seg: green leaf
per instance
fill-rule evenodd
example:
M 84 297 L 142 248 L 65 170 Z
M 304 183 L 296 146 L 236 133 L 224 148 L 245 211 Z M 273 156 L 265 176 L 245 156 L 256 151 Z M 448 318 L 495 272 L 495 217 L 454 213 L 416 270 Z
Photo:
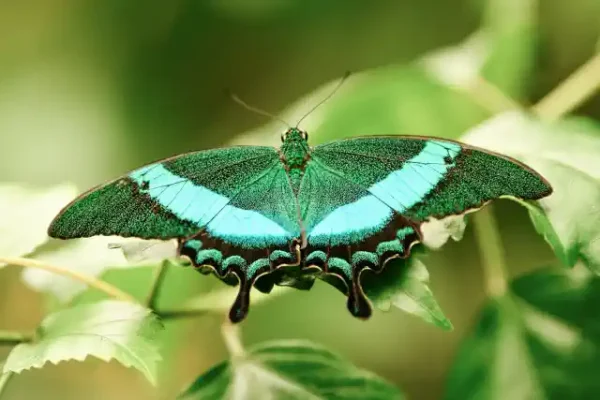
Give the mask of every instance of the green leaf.
M 576 263 L 579 249 L 576 247 L 571 247 L 568 252 L 564 246 L 543 209 L 536 203 L 532 201 L 526 201 L 515 198 L 509 198 L 512 200 L 520 204 L 528 209 L 529 215 L 536 231 L 543 236 L 546 241 L 551 247 L 561 262 L 565 265 L 572 266 Z
M 211 284 L 211 280 L 190 268 L 176 266 L 169 262 L 164 280 L 161 287 L 157 305 L 159 309 L 171 309 L 183 303 Z M 189 325 L 176 320 L 169 323 L 165 322 L 166 327 L 157 338 L 156 345 L 161 349 L 162 359 L 158 367 L 158 373 L 161 378 L 160 385 L 166 387 L 174 385 L 179 385 L 179 375 L 171 373 L 180 364 L 181 347 L 186 345 L 189 333 Z M 112 268 L 107 270 L 101 275 L 101 279 L 129 294 L 141 302 L 146 300 L 158 266 L 154 265 L 135 268 Z M 70 302 L 71 305 L 87 304 L 103 300 L 107 297 L 101 292 L 89 288 Z M 213 283 L 224 284 L 220 281 Z
M 135 238 L 129 238 L 117 237 L 110 241 L 108 245 L 108 249 L 120 249 L 128 263 L 132 265 L 153 265 L 158 264 L 167 259 L 175 259 L 177 256 L 177 250 L 178 244 L 176 240 L 163 241 L 161 240 L 146 240 Z
M 157 318 L 148 310 L 136 304 L 110 300 L 88 305 L 83 305 L 49 315 L 42 322 L 38 330 L 36 339 L 31 343 L 20 344 L 11 351 L 3 369 L 4 373 L 11 371 L 17 373 L 32 368 L 40 368 L 49 362 L 56 364 L 62 361 L 72 360 L 83 361 L 89 356 L 94 356 L 107 362 L 114 359 L 127 367 L 133 367 L 141 371 L 152 384 L 156 384 L 157 378 L 156 369 L 160 356 L 153 342 L 162 327 Z
M 305 341 L 274 341 L 251 348 L 243 355 L 217 365 L 201 376 L 179 397 L 185 400 L 200 399 L 204 400 L 217 399 L 308 399 L 403 399 L 402 394 L 397 388 L 372 373 L 359 369 L 337 355 L 322 347 Z
M 451 238 L 455 241 L 459 241 L 463 238 L 466 227 L 465 216 L 463 215 L 457 215 L 455 216 L 449 216 L 442 219 L 431 218 L 420 226 L 422 237 L 423 235 L 423 244 L 430 249 L 439 249 Z
M 112 250 L 107 247 L 112 238 L 104 237 L 93 237 L 95 238 L 77 239 L 66 241 L 52 240 L 32 254 L 31 258 L 48 264 L 60 266 L 78 272 L 93 276 L 99 276 L 106 268 L 127 265 L 127 262 L 120 250 Z M 22 271 L 22 281 L 33 290 L 52 294 L 61 302 L 65 303 L 86 289 L 86 285 L 71 278 L 38 269 L 27 268 Z
M 418 317 L 445 330 L 453 330 L 452 324 L 445 316 L 436 301 L 428 285 L 429 279 L 429 274 L 425 266 L 418 258 L 419 248 L 413 248 L 413 253 L 409 259 L 405 260 L 399 259 L 390 261 L 381 273 L 377 274 L 370 271 L 363 272 L 361 279 L 363 289 L 368 298 L 382 311 L 388 311 L 393 306 Z
M 475 331 L 462 345 L 447 382 L 446 399 L 527 400 L 550 399 L 564 400 L 597 398 L 600 385 L 597 375 L 600 365 L 600 312 L 597 306 L 600 302 L 600 280 L 582 268 L 571 270 L 546 270 L 533 273 L 518 279 L 512 283 L 513 293 L 491 300 L 482 313 Z
M 16 185 L 0 185 L 0 256 L 7 257 L 16 257 L 28 254 L 48 240 L 47 231 L 48 226 L 56 214 L 78 193 L 74 186 L 66 184 L 46 189 L 38 189 L 28 188 Z M 4 266 L 0 262 L 0 267 Z
M 46 263 L 60 266 L 78 272 L 93 276 L 99 276 L 109 269 L 123 268 L 135 266 L 146 266 L 159 263 L 164 259 L 175 257 L 177 244 L 173 241 L 144 240 L 127 238 L 100 236 L 96 237 L 63 241 L 53 240 L 30 256 L 35 259 Z M 86 289 L 86 285 L 73 279 L 37 269 L 23 269 L 22 280 L 32 289 L 54 295 L 62 303 L 67 303 Z
M 551 224 L 544 222 L 539 209 L 532 213 L 532 209 L 528 207 L 536 228 L 546 238 L 561 261 L 569 266 L 573 266 L 577 260 L 583 261 L 588 268 L 600 273 L 600 124 L 591 120 L 575 118 L 564 120 L 553 124 L 541 122 L 518 112 L 509 112 L 501 115 L 468 132 L 463 138 L 465 142 L 517 158 L 536 170 L 550 182 L 554 190 L 552 195 L 537 202 Z

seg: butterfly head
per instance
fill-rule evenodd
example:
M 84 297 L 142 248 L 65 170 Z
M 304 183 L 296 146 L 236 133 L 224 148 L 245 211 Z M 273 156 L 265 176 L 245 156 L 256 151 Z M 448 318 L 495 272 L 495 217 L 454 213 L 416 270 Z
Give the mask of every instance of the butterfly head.
M 308 135 L 307 132 L 295 127 L 290 128 L 281 135 L 282 142 L 285 144 L 298 143 L 306 143 L 308 139 Z

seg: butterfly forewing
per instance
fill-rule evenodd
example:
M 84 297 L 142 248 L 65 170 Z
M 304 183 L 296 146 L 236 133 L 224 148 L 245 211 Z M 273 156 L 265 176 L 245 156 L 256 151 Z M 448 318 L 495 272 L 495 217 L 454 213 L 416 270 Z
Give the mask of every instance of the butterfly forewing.
M 416 222 L 422 222 L 432 217 L 442 217 L 467 211 L 481 206 L 486 202 L 502 196 L 512 196 L 524 199 L 538 199 L 551 193 L 551 187 L 540 175 L 516 160 L 452 141 L 440 139 L 408 136 L 357 137 L 314 147 L 312 157 L 343 175 L 348 179 L 360 185 L 398 212 Z

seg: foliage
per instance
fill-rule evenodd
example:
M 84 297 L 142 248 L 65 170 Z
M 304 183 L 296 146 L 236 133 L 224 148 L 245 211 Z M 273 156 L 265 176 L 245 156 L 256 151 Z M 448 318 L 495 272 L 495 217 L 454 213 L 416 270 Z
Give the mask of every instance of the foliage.
M 429 280 L 429 274 L 425 266 L 414 254 L 409 260 L 394 260 L 378 275 L 366 271 L 362 277 L 364 290 L 370 300 L 382 311 L 388 311 L 392 306 L 419 317 L 428 322 L 447 330 L 452 330 L 452 325 L 442 312 L 427 284 Z
M 536 170 L 549 180 L 554 189 L 553 195 L 538 202 L 540 206 L 527 205 L 534 225 L 546 239 L 562 262 L 572 267 L 578 259 L 595 272 L 600 272 L 600 181 L 600 162 L 598 156 L 600 152 L 600 124 L 588 119 L 565 119 L 556 123 L 543 123 L 517 111 L 500 115 L 467 133 L 462 139 L 467 142 L 517 158 Z M 572 193 L 577 193 L 577 201 L 573 201 Z
M 266 344 L 252 347 L 243 354 L 235 356 L 229 361 L 217 365 L 198 378 L 182 395 L 181 399 L 189 400 L 200 399 L 236 399 L 240 398 L 255 399 L 321 399 L 325 398 L 348 399 L 403 399 L 402 395 L 396 387 L 369 372 L 357 368 L 339 356 L 322 347 L 309 342 L 297 341 L 274 341 Z
M 77 191 L 72 185 L 64 185 L 47 189 L 37 189 L 23 187 L 13 184 L 0 186 L 0 236 L 2 240 L 0 244 L 0 254 L 5 257 L 17 256 L 30 253 L 47 241 L 46 230 L 51 220 L 61 208 L 76 195 Z M 5 264 L 0 263 L 0 268 Z
M 519 278 L 512 283 L 512 292 L 503 297 L 491 299 L 482 312 L 478 324 L 473 333 L 463 344 L 455 364 L 448 378 L 446 399 L 579 399 L 596 398 L 600 385 L 595 372 L 600 366 L 600 315 L 597 311 L 596 305 L 600 299 L 600 279 L 582 268 L 573 272 L 564 270 L 544 269 Z
M 31 368 L 40 368 L 49 362 L 56 364 L 62 361 L 73 360 L 84 361 L 87 356 L 94 356 L 107 362 L 114 358 L 125 366 L 133 367 L 141 371 L 151 383 L 157 384 L 157 362 L 161 359 L 158 350 L 154 344 L 160 325 L 159 321 L 145 308 L 135 304 L 109 300 L 88 305 L 83 305 L 48 315 L 41 323 L 36 335 L 30 343 L 21 343 L 13 349 L 4 365 L 4 373 L 13 372 L 18 373 Z

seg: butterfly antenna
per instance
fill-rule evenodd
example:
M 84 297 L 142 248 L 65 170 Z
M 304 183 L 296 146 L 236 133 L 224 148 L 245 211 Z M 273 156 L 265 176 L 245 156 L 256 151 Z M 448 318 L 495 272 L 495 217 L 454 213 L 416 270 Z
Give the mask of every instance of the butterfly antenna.
M 300 119 L 296 125 L 296 129 L 300 124 L 301 122 L 319 107 L 327 101 L 335 94 L 350 75 L 350 71 L 347 71 L 332 92 L 317 104 Z
M 277 121 L 281 122 L 289 128 L 291 128 L 291 125 L 279 117 L 275 115 L 261 109 L 252 106 L 248 104 L 233 93 L 229 93 L 229 94 L 233 101 L 237 103 L 246 109 L 257 114 L 265 116 Z

